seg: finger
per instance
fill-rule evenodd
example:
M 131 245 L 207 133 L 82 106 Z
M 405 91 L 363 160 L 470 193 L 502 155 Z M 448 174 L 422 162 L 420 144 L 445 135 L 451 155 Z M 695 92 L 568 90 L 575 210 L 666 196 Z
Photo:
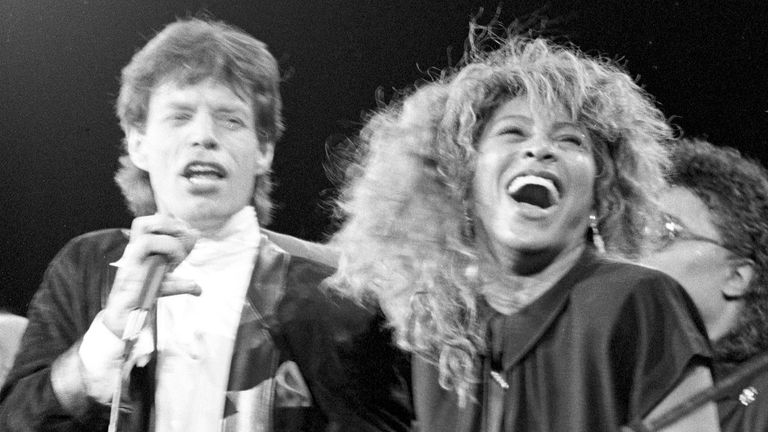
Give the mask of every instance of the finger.
M 190 235 L 197 236 L 197 231 L 193 229 L 185 222 L 177 218 L 162 214 L 155 214 L 153 215 L 138 217 L 133 220 L 131 227 L 131 234 L 137 236 L 142 234 L 151 233 L 172 235 L 177 237 L 181 236 Z
M 161 231 L 174 231 L 189 228 L 183 221 L 164 214 L 154 214 L 152 215 L 142 216 L 134 218 L 131 225 L 131 233 L 140 234 Z
M 186 251 L 185 255 L 191 251 L 200 235 L 198 231 L 192 228 L 182 220 L 162 214 L 153 215 L 135 218 L 132 224 L 131 233 L 131 240 L 136 239 L 148 234 L 154 234 L 165 235 L 177 238 L 182 244 Z
M 142 266 L 149 255 L 157 254 L 166 256 L 172 264 L 177 264 L 182 261 L 189 253 L 191 249 L 177 238 L 169 235 L 161 234 L 144 234 L 140 236 L 132 238 L 125 250 L 123 256 L 120 261 L 121 265 L 130 266 Z
M 173 276 L 167 276 L 161 285 L 159 295 L 163 297 L 185 294 L 189 294 L 199 296 L 202 292 L 202 288 L 193 281 L 174 278 Z
M 138 293 L 144 281 L 122 280 L 124 281 L 117 281 L 110 293 L 106 306 L 102 313 L 102 321 L 109 330 L 118 337 L 122 337 L 130 312 L 137 307 L 137 297 Z M 195 282 L 188 280 L 183 280 L 166 275 L 168 279 L 163 282 L 160 288 L 159 296 L 170 296 L 184 294 L 189 294 L 197 296 L 201 294 L 202 290 Z

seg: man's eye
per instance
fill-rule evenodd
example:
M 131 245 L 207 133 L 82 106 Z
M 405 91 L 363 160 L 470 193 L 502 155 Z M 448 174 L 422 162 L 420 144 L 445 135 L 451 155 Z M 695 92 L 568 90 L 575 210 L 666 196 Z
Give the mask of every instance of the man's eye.
M 224 120 L 224 124 L 227 128 L 232 129 L 237 129 L 245 126 L 245 122 L 241 119 L 237 117 L 225 117 Z
M 175 121 L 185 121 L 190 119 L 191 115 L 188 113 L 179 112 L 181 113 L 175 113 L 171 115 L 171 119 Z

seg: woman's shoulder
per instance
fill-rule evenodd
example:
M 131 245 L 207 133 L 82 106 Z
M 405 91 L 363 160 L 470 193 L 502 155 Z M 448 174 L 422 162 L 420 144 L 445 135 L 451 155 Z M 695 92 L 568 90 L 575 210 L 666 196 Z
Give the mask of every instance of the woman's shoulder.
M 628 340 L 654 341 L 653 346 L 660 347 L 667 346 L 686 361 L 693 355 L 709 356 L 709 348 L 703 324 L 693 302 L 682 287 L 671 277 L 657 270 L 626 261 L 599 258 L 592 266 L 586 276 L 576 283 L 571 292 L 569 302 L 574 322 L 583 323 L 586 327 L 606 336 L 612 341 L 624 343 Z
M 593 268 L 588 277 L 582 281 L 587 282 L 593 282 L 610 286 L 616 294 L 622 292 L 628 294 L 637 292 L 656 291 L 664 291 L 674 286 L 673 290 L 680 288 L 678 283 L 670 276 L 656 269 L 626 260 L 618 258 L 596 258 Z
M 662 314 L 664 310 L 679 309 L 688 313 L 694 307 L 690 298 L 681 286 L 670 276 L 658 270 L 625 260 L 599 257 L 595 259 L 589 266 L 589 270 L 583 273 L 583 277 L 576 282 L 571 292 L 571 302 L 591 309 L 598 308 L 605 312 L 612 309 L 619 311 L 626 308 L 654 310 Z

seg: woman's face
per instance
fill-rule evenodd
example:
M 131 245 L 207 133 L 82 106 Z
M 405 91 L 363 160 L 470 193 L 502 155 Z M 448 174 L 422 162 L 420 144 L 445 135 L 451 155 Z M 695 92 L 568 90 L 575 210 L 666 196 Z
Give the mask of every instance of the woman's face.
M 474 208 L 478 239 L 496 258 L 514 265 L 516 261 L 529 255 L 556 257 L 560 252 L 583 243 L 593 202 L 593 187 L 596 170 L 591 141 L 585 130 L 567 116 L 563 110 L 551 112 L 530 105 L 527 98 L 518 96 L 499 106 L 493 114 L 479 138 L 477 163 L 473 181 Z

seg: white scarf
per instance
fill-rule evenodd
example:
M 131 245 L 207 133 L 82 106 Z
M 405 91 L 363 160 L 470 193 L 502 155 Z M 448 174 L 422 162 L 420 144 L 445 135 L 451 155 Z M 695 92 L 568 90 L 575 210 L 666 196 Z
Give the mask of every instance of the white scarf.
M 157 308 L 158 354 L 158 384 L 156 392 L 156 431 L 208 432 L 219 429 L 224 407 L 225 394 L 234 342 L 247 288 L 249 284 L 261 234 L 253 207 L 246 207 L 234 215 L 214 238 L 200 238 L 186 259 L 173 271 L 173 275 L 194 281 L 203 289 L 200 296 L 183 295 L 160 298 Z

